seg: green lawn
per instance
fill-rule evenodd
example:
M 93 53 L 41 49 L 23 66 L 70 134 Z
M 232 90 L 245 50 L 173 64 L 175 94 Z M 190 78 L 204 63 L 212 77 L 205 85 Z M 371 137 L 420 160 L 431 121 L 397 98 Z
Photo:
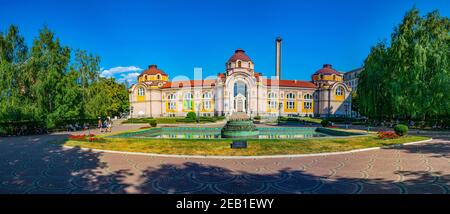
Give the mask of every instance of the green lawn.
M 69 146 L 109 150 L 122 151 L 167 154 L 196 155 L 214 155 L 237 156 L 268 155 L 299 154 L 304 154 L 330 152 L 347 151 L 357 149 L 392 145 L 429 139 L 428 137 L 414 136 L 407 136 L 396 139 L 390 139 L 382 140 L 373 135 L 359 137 L 333 138 L 314 139 L 266 140 L 248 140 L 248 149 L 230 149 L 231 139 L 129 139 L 109 138 L 105 139 L 101 142 L 91 142 L 72 140 L 64 141 L 64 145 Z
M 303 117 L 279 117 L 279 122 L 282 123 L 294 123 L 299 122 L 303 123 L 304 122 L 320 124 L 322 121 L 322 119 L 321 118 Z

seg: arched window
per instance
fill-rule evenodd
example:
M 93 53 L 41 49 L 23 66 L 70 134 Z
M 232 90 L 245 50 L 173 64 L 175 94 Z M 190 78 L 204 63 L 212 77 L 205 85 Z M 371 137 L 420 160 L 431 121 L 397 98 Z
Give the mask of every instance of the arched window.
M 271 99 L 276 99 L 277 98 L 277 94 L 274 92 L 269 92 L 268 94 L 268 98 Z
M 340 87 L 337 87 L 335 93 L 337 96 L 341 96 L 344 95 L 344 90 L 342 86 L 338 86 Z
M 273 92 L 269 92 L 268 95 L 268 108 L 271 109 L 277 109 L 277 93 Z
M 287 99 L 295 99 L 295 94 L 293 93 L 288 93 L 286 96 Z
M 293 93 L 288 93 L 286 96 L 287 99 L 286 104 L 287 109 L 295 109 L 295 94 Z
M 305 94 L 304 97 L 305 100 L 308 100 L 313 98 L 314 97 L 310 94 Z
M 250 68 L 251 68 L 252 63 L 250 62 L 248 62 L 249 69 Z
M 184 97 L 183 106 L 185 110 L 193 110 L 193 94 L 189 92 L 184 95 Z
M 161 75 L 159 74 L 156 75 L 158 81 L 159 80 L 161 79 Z
M 138 90 L 138 96 L 144 96 L 145 94 L 145 89 L 143 87 L 139 87 Z
M 207 110 L 211 109 L 211 102 L 212 94 L 210 92 L 206 92 L 202 95 L 203 101 L 203 109 Z
M 323 73 L 322 75 L 321 73 L 319 76 L 319 80 L 320 78 L 322 80 L 324 77 Z
M 332 74 L 334 75 L 332 77 L 334 82 L 336 79 L 336 75 Z
M 238 61 L 238 67 L 240 68 L 242 65 L 241 61 Z
M 175 110 L 176 108 L 176 95 L 174 94 L 169 94 L 168 97 L 168 109 L 171 110 Z

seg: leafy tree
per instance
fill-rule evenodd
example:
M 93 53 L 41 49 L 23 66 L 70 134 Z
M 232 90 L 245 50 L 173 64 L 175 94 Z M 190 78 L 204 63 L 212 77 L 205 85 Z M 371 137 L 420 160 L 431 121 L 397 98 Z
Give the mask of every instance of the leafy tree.
M 353 91 L 351 94 L 352 98 L 351 96 L 352 99 L 351 100 L 351 105 L 352 111 L 359 112 L 359 103 L 357 91 Z
M 128 111 L 129 106 L 128 97 L 128 92 L 126 86 L 122 84 L 117 83 L 113 78 L 100 78 L 98 82 L 96 82 L 91 86 L 90 91 L 91 96 L 87 104 L 87 112 L 92 116 L 119 116 L 120 113 Z
M 5 124 L 23 124 L 31 122 L 39 125 L 44 124 L 46 128 L 51 128 L 62 126 L 69 121 L 93 118 L 100 116 L 116 116 L 128 111 L 128 93 L 126 85 L 117 83 L 114 79 L 99 78 L 99 68 L 100 58 L 83 50 L 76 50 L 73 55 L 70 48 L 61 44 L 60 41 L 50 29 L 46 27 L 40 30 L 39 34 L 34 40 L 30 50 L 26 45 L 25 40 L 19 33 L 18 27 L 11 25 L 6 34 L 0 33 L 0 133 L 6 130 L 1 126 Z
M 360 81 L 358 85 L 358 93 L 365 95 L 359 97 L 359 109 L 362 114 L 377 119 L 390 119 L 397 118 L 427 120 L 449 115 L 450 97 L 450 68 L 449 64 L 450 52 L 450 23 L 449 18 L 440 16 L 437 10 L 420 17 L 418 9 L 414 8 L 407 12 L 400 25 L 395 28 L 391 36 L 390 47 L 384 43 L 379 43 L 373 47 L 364 64 L 365 69 L 360 75 Z

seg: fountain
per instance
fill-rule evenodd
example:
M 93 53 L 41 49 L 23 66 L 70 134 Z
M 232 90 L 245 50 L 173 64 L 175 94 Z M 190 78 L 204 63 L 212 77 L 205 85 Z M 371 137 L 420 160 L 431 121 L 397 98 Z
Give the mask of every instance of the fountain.
M 222 138 L 258 138 L 259 132 L 256 127 L 252 120 L 243 112 L 234 112 L 230 117 L 226 124 L 221 130 L 221 134 Z

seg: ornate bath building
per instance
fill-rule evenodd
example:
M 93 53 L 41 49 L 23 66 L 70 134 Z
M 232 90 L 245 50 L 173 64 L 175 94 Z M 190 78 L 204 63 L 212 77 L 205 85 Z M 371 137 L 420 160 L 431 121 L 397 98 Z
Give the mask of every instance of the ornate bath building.
M 213 79 L 181 81 L 170 81 L 169 75 L 155 65 L 151 65 L 138 76 L 138 82 L 129 88 L 130 110 L 132 117 L 166 117 L 183 116 L 192 111 L 204 116 L 224 115 L 228 116 L 235 112 L 245 112 L 249 117 L 260 116 L 319 116 L 323 117 L 332 116 L 349 116 L 351 112 L 351 88 L 344 83 L 344 74 L 335 70 L 330 64 L 326 64 L 312 75 L 310 81 L 281 79 L 281 39 L 277 38 L 276 43 L 275 74 L 274 78 L 268 78 L 262 73 L 255 71 L 255 64 L 243 49 L 236 49 L 234 53 L 226 62 L 224 71 L 220 73 Z

